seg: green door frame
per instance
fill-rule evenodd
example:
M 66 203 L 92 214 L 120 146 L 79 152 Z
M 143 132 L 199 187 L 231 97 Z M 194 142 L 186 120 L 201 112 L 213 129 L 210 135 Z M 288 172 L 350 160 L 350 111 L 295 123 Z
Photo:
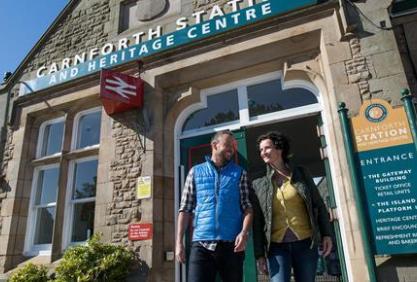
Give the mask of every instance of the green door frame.
M 335 237 L 337 248 L 338 257 L 340 261 L 341 273 L 341 282 L 348 282 L 348 275 L 346 266 L 346 262 L 344 256 L 344 251 L 343 244 L 341 236 L 341 231 L 339 221 L 337 218 L 334 218 L 332 222 L 334 229 Z M 329 208 L 332 212 L 337 209 L 336 199 L 335 199 L 333 183 L 331 175 L 331 170 L 329 160 L 326 154 L 322 154 L 322 159 L 324 163 L 326 179 L 327 186 L 328 190 L 329 200 L 327 203 Z M 322 150 L 327 150 L 327 144 L 326 139 L 324 134 L 321 134 L 323 125 L 322 119 L 320 114 L 318 118 L 319 136 Z
M 180 140 L 180 163 L 184 168 L 186 175 L 191 166 L 195 164 L 195 159 L 193 159 L 192 152 L 194 150 L 201 149 L 210 148 L 210 140 L 214 133 L 210 133 L 212 134 L 207 134 L 188 138 Z M 252 282 L 257 281 L 256 265 L 253 248 L 252 235 L 251 235 L 248 241 L 245 253 L 244 270 L 244 281 L 248 282 Z M 237 158 L 234 160 L 245 169 L 247 168 L 247 155 L 246 132 L 245 128 L 239 130 L 233 131 L 234 136 L 237 142 Z M 204 162 L 204 157 L 196 163 Z M 189 241 L 189 238 L 185 239 Z

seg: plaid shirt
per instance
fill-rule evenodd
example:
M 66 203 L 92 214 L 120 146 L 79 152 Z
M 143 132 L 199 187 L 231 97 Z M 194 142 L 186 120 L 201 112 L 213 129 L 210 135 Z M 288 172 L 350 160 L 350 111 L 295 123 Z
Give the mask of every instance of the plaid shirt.
M 195 169 L 191 168 L 187 176 L 184 186 L 182 194 L 179 212 L 186 212 L 193 213 L 196 206 L 196 189 L 194 183 L 194 170 Z M 240 190 L 240 204 L 242 212 L 253 207 L 249 199 L 249 189 L 250 189 L 247 177 L 247 173 L 244 169 L 240 178 L 239 188 Z M 217 245 L 217 241 L 204 241 L 199 243 L 204 247 L 209 250 L 214 251 Z

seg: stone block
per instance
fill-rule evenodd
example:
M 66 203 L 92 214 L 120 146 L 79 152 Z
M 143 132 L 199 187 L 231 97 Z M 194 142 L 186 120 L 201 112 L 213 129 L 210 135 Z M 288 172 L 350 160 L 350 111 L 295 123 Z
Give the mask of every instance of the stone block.
M 102 205 L 96 204 L 95 211 L 94 225 L 95 227 L 100 226 L 106 226 L 106 218 L 108 218 L 106 215 L 106 211 L 107 205 Z
M 9 237 L 9 235 L 0 235 L 0 256 L 5 256 L 9 254 L 9 246 L 14 243 L 13 237 Z
M 164 210 L 163 205 L 163 201 L 162 199 L 158 199 L 154 198 L 153 203 L 153 217 L 155 221 L 162 221 L 163 219 L 163 212 Z
M 168 222 L 164 223 L 164 239 L 163 237 L 164 246 L 165 248 L 174 249 L 175 235 L 175 226 L 174 222 Z
M 27 217 L 23 216 L 19 216 L 17 224 L 17 229 L 16 234 L 19 235 L 25 236 L 26 235 L 27 225 Z
M 337 63 L 329 65 L 330 69 L 330 74 L 331 72 L 333 82 L 335 85 L 339 85 L 340 84 L 344 85 L 348 84 L 348 77 L 346 73 L 345 63 L 344 62 L 341 62 Z
M 377 98 L 385 99 L 389 101 L 391 100 L 393 105 L 397 105 L 401 104 L 401 90 L 408 86 L 406 78 L 404 74 L 398 74 L 400 75 L 391 76 L 379 79 L 372 79 L 369 81 L 370 89 L 371 93 L 379 93 Z
M 337 96 L 337 100 L 345 102 L 350 114 L 354 114 L 358 112 L 361 105 L 361 99 L 358 86 L 354 84 L 346 85 L 341 85 L 341 84 L 335 86 L 335 90 L 334 90 Z
M 386 26 L 389 27 L 391 26 L 391 21 L 389 13 L 387 8 L 386 7 L 382 8 L 379 8 L 382 6 L 376 5 L 373 9 L 366 11 L 366 16 L 374 23 L 373 25 L 370 21 L 364 19 L 360 22 L 363 28 L 366 32 L 375 34 L 383 31 L 383 30 L 376 28 L 374 24 L 378 25 L 383 21 L 385 21 Z M 371 5 L 367 3 L 368 8 L 372 7 Z
M 349 44 L 345 42 L 333 42 L 325 44 L 325 47 L 330 65 L 348 60 L 352 58 L 351 50 Z
M 4 235 L 9 236 L 9 235 L 11 232 L 12 220 L 12 216 L 8 216 L 6 217 L 2 217 L 2 218 L 1 234 L 0 235 Z
M 152 244 L 151 244 L 147 242 L 143 242 L 143 243 L 140 248 L 139 257 L 150 267 L 152 267 L 152 259 L 153 251 Z
M 351 259 L 351 269 L 353 269 L 354 270 L 352 274 L 352 281 L 369 281 L 368 275 L 368 271 L 366 263 L 364 258 L 360 258 L 362 259 Z
M 363 56 L 367 56 L 385 52 L 393 50 L 397 50 L 397 45 L 396 40 L 394 36 L 391 31 L 380 31 L 368 37 L 361 38 L 360 42 L 361 46 L 361 53 Z
M 176 216 L 174 208 L 174 200 L 172 199 L 164 199 L 163 203 L 164 207 L 163 206 L 164 212 L 164 219 L 162 220 L 170 222 L 174 221 L 175 216 Z
M 104 242 L 111 242 L 111 227 L 109 226 L 100 226 L 95 229 L 95 233 L 100 234 L 101 234 L 101 240 Z
M 15 244 L 13 245 L 12 254 L 18 256 L 19 256 L 23 253 L 25 241 L 25 235 L 17 235 L 16 238 Z
M 19 185 L 18 183 L 20 192 L 19 195 L 20 197 L 28 199 L 31 197 L 32 185 L 32 180 L 19 180 Z M 29 179 L 30 179 L 33 177 L 31 176 Z
M 102 204 L 111 203 L 113 200 L 113 185 L 110 183 L 103 183 L 101 184 L 97 184 L 96 203 L 100 205 Z
M 153 204 L 153 200 L 151 199 L 144 199 L 146 200 L 141 200 L 141 204 L 140 209 L 143 221 L 152 222 L 153 220 L 154 215 L 153 214 L 153 210 L 157 209 L 157 207 L 154 207 Z M 162 216 L 162 211 L 161 214 Z
M 356 5 L 364 12 L 372 11 L 378 9 L 385 9 L 385 10 L 391 5 L 392 1 L 388 0 L 367 0 L 366 2 L 362 1 L 356 1 L 355 4 Z
M 17 179 L 12 179 L 8 178 L 6 179 L 7 183 L 6 186 L 7 192 L 6 190 L 7 194 L 6 197 L 8 198 L 12 198 L 16 197 L 16 189 L 18 181 Z
M 109 175 L 110 167 L 110 163 L 108 162 L 102 162 L 104 161 L 100 159 L 99 166 L 98 164 L 97 176 L 98 182 L 96 183 L 106 183 L 110 181 L 110 173 Z
M 28 216 L 28 212 L 30 200 L 29 198 L 20 198 L 18 201 L 18 208 L 17 206 L 19 216 L 27 217 Z
M 399 74 L 404 73 L 404 71 L 400 56 L 398 52 L 396 51 L 387 51 L 389 52 L 379 53 L 371 56 L 371 60 L 375 69 L 376 74 L 378 78 L 382 78 Z
M 14 214 L 15 198 L 7 198 L 2 201 L 2 206 L 0 216 L 5 217 L 11 216 Z

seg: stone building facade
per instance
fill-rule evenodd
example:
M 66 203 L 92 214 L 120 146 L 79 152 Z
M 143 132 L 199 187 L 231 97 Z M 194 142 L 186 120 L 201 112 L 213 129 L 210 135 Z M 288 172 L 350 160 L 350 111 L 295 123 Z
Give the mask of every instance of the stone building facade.
M 51 264 L 59 259 L 67 247 L 86 240 L 92 233 L 101 233 L 104 241 L 127 246 L 137 253 L 142 267 L 129 277 L 138 281 L 184 281 L 184 268 L 173 261 L 176 216 L 183 177 L 192 160 L 191 152 L 204 142 L 199 139 L 221 129 L 245 130 L 249 164 L 257 162 L 250 144 L 254 145 L 254 136 L 267 129 L 300 127 L 314 132 L 318 117 L 323 121 L 322 132 L 327 144 L 325 161 L 319 155 L 320 144 L 306 145 L 311 151 L 311 168 L 318 176 L 324 174 L 323 162 L 328 162 L 331 169 L 325 176 L 333 182 L 335 205 L 330 208 L 337 219 L 338 250 L 345 281 L 369 281 L 368 272 L 355 202 L 337 108 L 338 103 L 345 102 L 352 116 L 357 114 L 363 101 L 372 98 L 386 99 L 396 106 L 401 104 L 401 89 L 410 88 L 415 96 L 415 33 L 410 26 L 415 19 L 415 13 L 403 18 L 392 18 L 390 0 L 344 1 L 313 1 L 259 21 L 251 14 L 246 14 L 246 25 L 142 57 L 140 67 L 134 60 L 115 66 L 114 70 L 142 78 L 145 82 L 144 108 L 108 116 L 103 109 L 100 97 L 100 79 L 98 70 L 87 75 L 33 91 L 21 92 L 21 82 L 51 75 L 80 62 L 111 54 L 116 50 L 175 32 L 180 18 L 191 27 L 217 17 L 239 12 L 276 1 L 176 0 L 169 1 L 71 0 L 0 91 L 11 93 L 10 123 L 7 127 L 1 171 L 0 212 L 0 272 L 5 274 L 28 261 Z M 416 255 L 376 257 L 378 281 L 417 281 Z M 294 90 L 302 104 L 285 108 L 282 114 L 258 106 L 256 115 L 250 98 L 251 92 L 262 94 L 269 86 L 271 80 L 281 87 L 276 91 Z M 154 232 L 151 240 L 133 241 L 128 239 L 128 226 L 134 223 L 152 223 Z M 142 176 L 150 176 L 152 180 L 152 196 L 146 199 L 136 199 L 137 179 Z M 230 103 L 238 105 L 233 117 L 221 113 L 221 105 Z M 199 112 L 204 117 L 206 109 L 219 113 L 210 120 L 198 120 Z M 50 184 L 46 178 L 56 180 L 56 185 Z M 78 181 L 85 181 L 86 186 L 77 186 Z M 53 143 L 47 138 L 59 138 Z

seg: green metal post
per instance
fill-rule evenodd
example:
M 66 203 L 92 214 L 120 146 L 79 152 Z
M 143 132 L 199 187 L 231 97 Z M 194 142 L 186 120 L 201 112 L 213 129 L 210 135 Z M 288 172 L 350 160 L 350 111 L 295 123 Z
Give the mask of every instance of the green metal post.
M 342 130 L 343 136 L 346 152 L 348 164 L 351 169 L 349 170 L 357 209 L 358 210 L 359 222 L 361 226 L 360 230 L 363 243 L 365 259 L 367 263 L 368 267 L 368 271 L 370 282 L 377 282 L 376 273 L 376 266 L 375 261 L 371 247 L 369 237 L 369 225 L 366 219 L 365 211 L 365 207 L 363 203 L 361 195 L 363 195 L 360 190 L 360 185 L 359 178 L 354 159 L 354 148 L 352 142 L 352 136 L 349 119 L 347 114 L 348 110 L 346 107 L 345 103 L 340 103 L 338 111 L 340 120 L 342 125 Z
M 344 254 L 344 249 L 342 240 L 340 227 L 338 219 L 334 219 L 332 223 L 334 228 L 338 255 L 342 274 L 342 280 L 340 281 L 347 282 L 348 280 L 348 276 Z M 324 157 L 323 160 L 324 164 L 327 184 L 329 196 L 329 207 L 332 209 L 337 209 L 337 205 L 335 200 L 333 184 L 331 176 L 331 171 L 329 161 L 327 157 Z M 322 149 L 327 147 L 325 136 L 321 136 L 320 139 Z M 321 117 L 319 117 L 318 123 L 321 128 L 323 124 Z
M 417 125 L 415 109 L 412 102 L 412 97 L 413 97 L 410 93 L 408 89 L 403 89 L 401 95 L 402 93 L 402 97 L 401 100 L 403 101 L 405 110 L 408 120 L 413 138 L 414 144 L 417 152 Z

